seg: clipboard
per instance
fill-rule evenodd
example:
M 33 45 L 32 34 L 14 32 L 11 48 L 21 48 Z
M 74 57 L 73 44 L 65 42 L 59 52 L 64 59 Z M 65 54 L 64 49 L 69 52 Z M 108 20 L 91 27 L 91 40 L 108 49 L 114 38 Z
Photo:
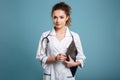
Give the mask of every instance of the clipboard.
M 71 58 L 75 61 L 76 61 L 77 49 L 75 45 L 75 43 L 73 39 L 72 41 L 68 48 L 66 53 L 67 59 L 65 60 L 69 61 L 70 59 L 69 58 L 69 54 Z M 76 67 L 70 67 L 71 72 L 74 78 L 75 72 L 76 74 L 77 68 L 79 66 L 74 66 Z

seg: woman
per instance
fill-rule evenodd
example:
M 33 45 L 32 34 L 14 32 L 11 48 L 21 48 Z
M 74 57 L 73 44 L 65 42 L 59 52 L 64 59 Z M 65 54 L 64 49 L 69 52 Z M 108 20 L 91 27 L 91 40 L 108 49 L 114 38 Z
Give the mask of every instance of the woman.
M 81 68 L 83 67 L 83 63 L 86 57 L 85 57 L 83 53 L 81 44 L 80 39 L 78 34 L 69 30 L 70 22 L 71 22 L 70 13 L 71 7 L 67 4 L 63 2 L 59 2 L 61 3 L 58 3 L 53 6 L 51 14 L 54 26 L 54 28 L 52 30 L 44 32 L 41 37 L 39 44 L 37 53 L 36 57 L 41 63 L 44 70 L 44 73 L 43 80 L 75 80 L 75 79 L 72 74 L 70 70 L 70 66 L 71 67 L 79 66 Z M 74 38 L 75 45 L 77 49 L 77 53 L 76 60 L 75 62 L 69 55 L 69 61 L 66 61 L 67 56 L 66 55 L 67 48 L 68 48 L 70 44 L 73 39 Z

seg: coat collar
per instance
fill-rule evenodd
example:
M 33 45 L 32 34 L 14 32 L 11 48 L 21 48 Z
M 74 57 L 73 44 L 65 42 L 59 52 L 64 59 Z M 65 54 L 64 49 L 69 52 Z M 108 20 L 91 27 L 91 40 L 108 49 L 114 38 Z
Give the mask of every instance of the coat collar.
M 66 26 L 65 29 L 66 27 L 66 32 L 65 36 L 71 36 L 69 28 Z M 50 33 L 51 36 L 56 36 L 56 33 L 54 28 L 53 28 Z

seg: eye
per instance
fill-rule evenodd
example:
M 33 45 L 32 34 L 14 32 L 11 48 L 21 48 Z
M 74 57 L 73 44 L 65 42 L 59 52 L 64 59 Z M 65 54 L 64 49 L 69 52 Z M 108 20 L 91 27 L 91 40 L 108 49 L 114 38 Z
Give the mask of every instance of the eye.
M 62 19 L 65 17 L 61 16 L 59 17 Z
M 54 16 L 53 15 L 53 19 L 56 19 L 58 17 Z

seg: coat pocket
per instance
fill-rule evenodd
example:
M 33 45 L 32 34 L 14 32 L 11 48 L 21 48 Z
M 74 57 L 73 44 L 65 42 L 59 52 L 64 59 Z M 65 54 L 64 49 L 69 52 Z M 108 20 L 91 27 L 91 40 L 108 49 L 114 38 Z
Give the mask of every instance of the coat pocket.
M 46 68 L 44 70 L 43 76 L 43 80 L 50 80 L 51 76 L 51 71 L 50 73 L 51 69 L 50 71 L 50 66 L 46 66 Z

